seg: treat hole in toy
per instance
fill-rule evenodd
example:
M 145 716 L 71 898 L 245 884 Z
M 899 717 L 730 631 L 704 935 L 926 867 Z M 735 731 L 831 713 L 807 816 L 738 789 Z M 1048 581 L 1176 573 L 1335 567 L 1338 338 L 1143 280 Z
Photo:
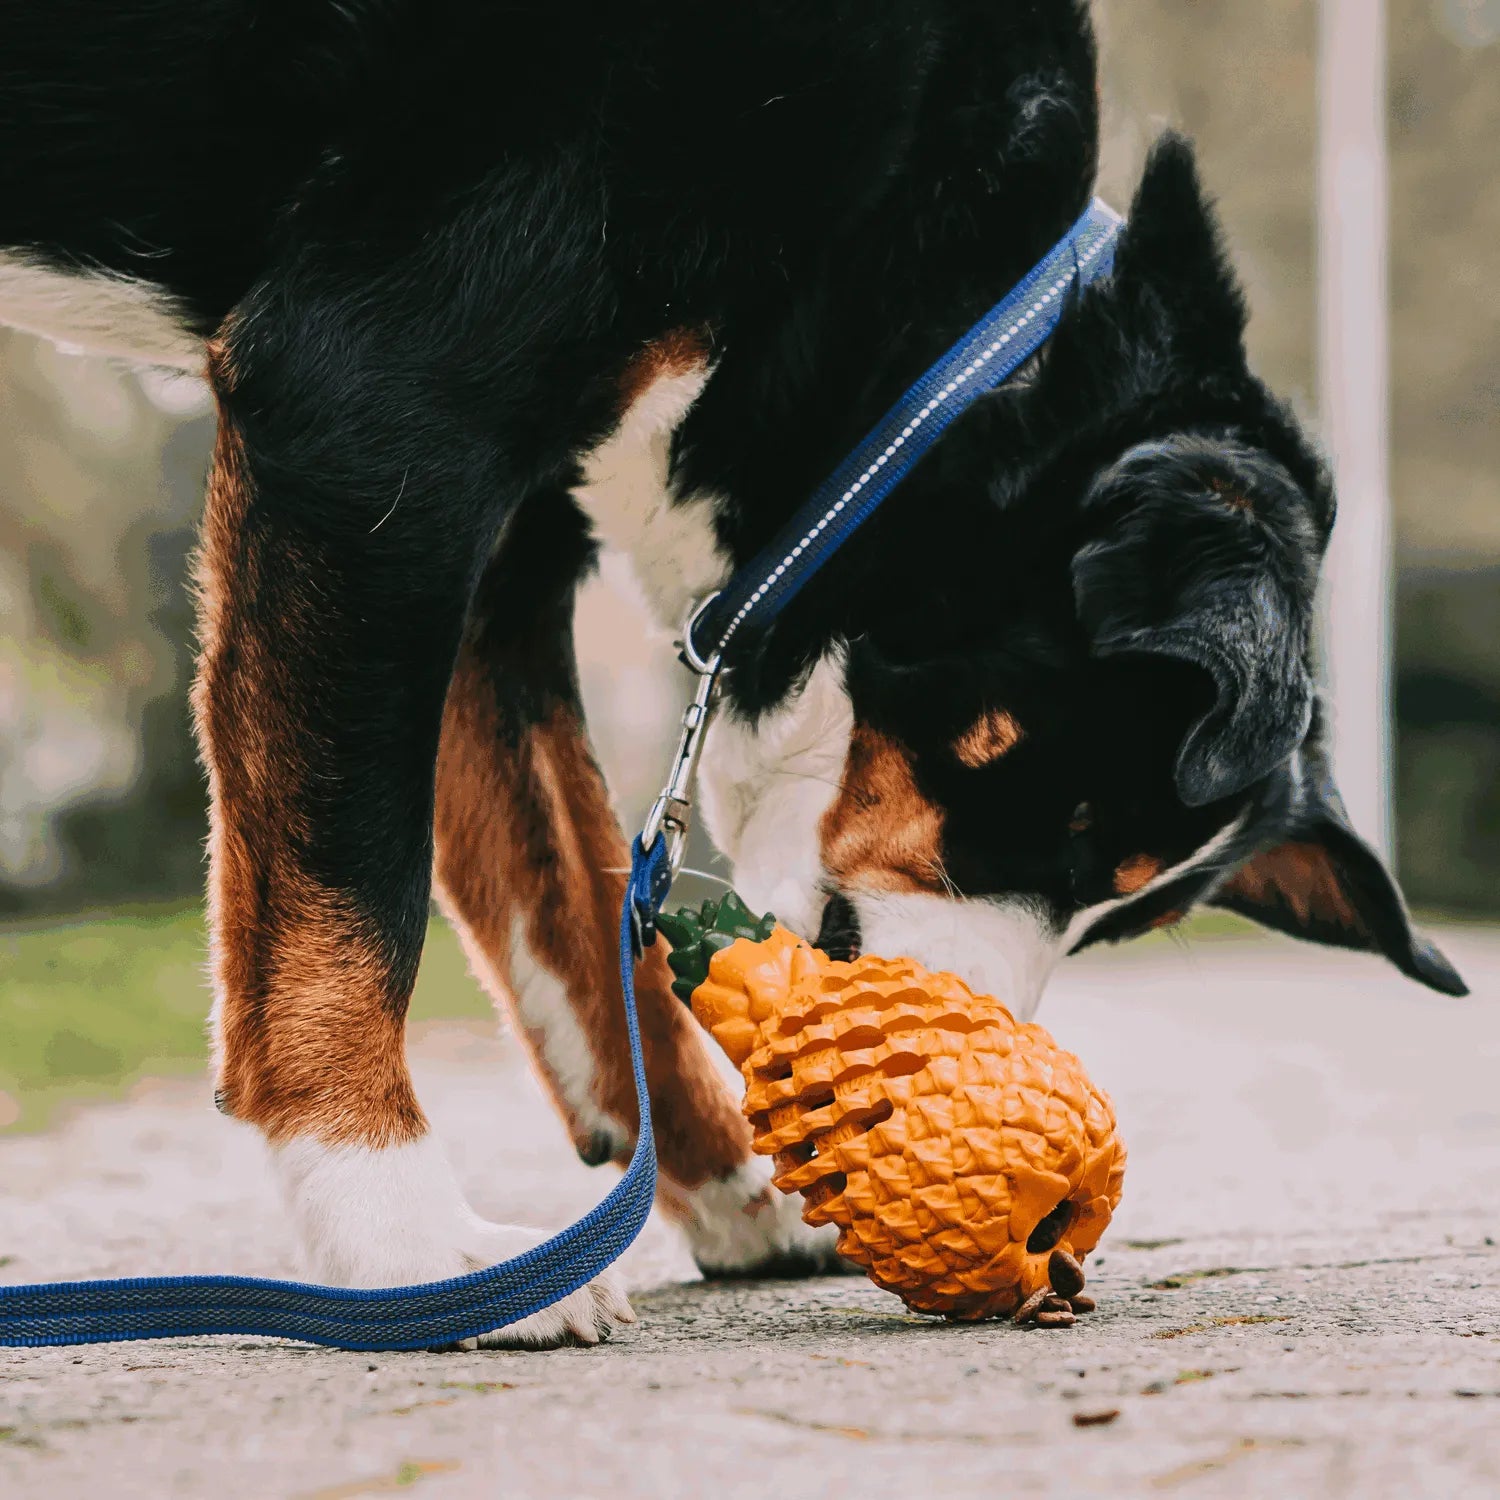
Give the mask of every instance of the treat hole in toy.
M 917 1053 L 898 1053 L 884 1060 L 878 1070 L 887 1077 L 894 1078 L 915 1075 L 928 1065 L 928 1057 Z M 860 1047 L 872 1045 L 861 1038 L 854 1045 Z
M 1055 1248 L 1066 1233 L 1076 1215 L 1076 1204 L 1064 1199 L 1040 1221 L 1027 1239 L 1026 1248 L 1030 1254 L 1042 1254 Z

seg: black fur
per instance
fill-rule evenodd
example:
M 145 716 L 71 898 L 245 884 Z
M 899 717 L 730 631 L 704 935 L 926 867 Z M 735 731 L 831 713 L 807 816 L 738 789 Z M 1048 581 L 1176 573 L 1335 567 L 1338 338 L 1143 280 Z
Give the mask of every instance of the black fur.
M 315 606 L 322 625 L 292 663 L 309 868 L 353 900 L 408 962 L 425 903 L 437 719 L 471 590 L 518 507 L 562 495 L 578 457 L 613 423 L 619 372 L 641 346 L 679 326 L 709 331 L 717 370 L 675 443 L 677 486 L 723 495 L 719 533 L 735 559 L 753 554 L 882 409 L 1064 231 L 1091 194 L 1098 150 L 1094 43 L 1082 0 L 762 0 L 736 5 L 404 0 L 27 0 L 8 14 L 0 88 L 0 244 L 59 266 L 153 280 L 222 351 L 219 397 L 252 475 L 245 618 L 274 635 L 284 617 Z M 959 421 L 881 514 L 732 666 L 730 706 L 750 716 L 775 705 L 833 642 L 847 642 L 855 715 L 909 747 L 923 791 L 945 808 L 945 873 L 967 895 L 1025 894 L 1057 921 L 1112 897 L 1118 863 L 1144 853 L 1175 865 L 1238 819 L 1235 840 L 1171 889 L 1109 911 L 1087 940 L 1120 936 L 1215 888 L 1238 863 L 1296 833 L 1325 805 L 1308 659 L 1314 577 L 1334 516 L 1328 476 L 1290 417 L 1245 367 L 1242 305 L 1184 142 L 1168 136 L 1148 164 L 1112 280 L 1082 295 L 1033 369 Z M 1460 982 L 1412 937 L 1395 886 L 1324 819 L 1363 916 L 1359 927 L 1304 935 L 1380 948 L 1416 978 L 1449 990 Z M 1025 739 L 992 767 L 967 769 L 952 754 L 953 737 L 993 706 L 1013 713 Z M 528 610 L 526 538 L 551 554 L 550 528 L 533 513 L 513 530 L 518 620 Z M 565 556 L 583 568 L 588 550 L 562 520 Z
M 1316 586 L 1316 560 L 1321 543 L 1303 495 L 1283 469 L 1260 450 L 1245 448 L 1235 439 L 1193 435 L 1138 445 L 1096 479 L 1083 503 L 1107 524 L 1103 534 L 1076 552 L 1072 565 L 1075 603 L 1094 658 L 1133 656 L 1165 657 L 1195 664 L 1212 677 L 1215 705 L 1187 730 L 1175 767 L 1176 790 L 1186 805 L 1198 807 L 1234 796 L 1286 761 L 1305 738 L 1311 717 L 1313 688 L 1306 662 Z

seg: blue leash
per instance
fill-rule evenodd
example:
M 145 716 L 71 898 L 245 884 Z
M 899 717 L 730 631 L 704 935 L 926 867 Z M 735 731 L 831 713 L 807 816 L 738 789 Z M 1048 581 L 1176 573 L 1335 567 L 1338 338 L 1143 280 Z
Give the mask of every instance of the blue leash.
M 360 1351 L 421 1349 L 444 1345 L 500 1328 L 540 1311 L 588 1283 L 623 1253 L 644 1226 L 655 1196 L 656 1158 L 633 982 L 636 957 L 655 937 L 655 920 L 681 861 L 690 810 L 690 787 L 714 704 L 718 668 L 731 639 L 751 617 L 767 624 L 888 496 L 949 424 L 980 395 L 998 386 L 1038 350 L 1059 324 L 1070 293 L 1109 271 L 1122 223 L 1098 200 L 1019 285 L 905 394 L 760 555 L 696 609 L 684 632 L 684 657 L 700 674 L 699 690 L 687 710 L 672 775 L 634 846 L 620 924 L 620 973 L 639 1114 L 638 1142 L 622 1179 L 590 1213 L 546 1242 L 506 1262 L 460 1277 L 418 1286 L 366 1291 L 239 1276 L 192 1275 L 0 1287 L 0 1346 L 36 1347 L 222 1334 L 271 1336 Z M 694 643 L 699 639 L 714 643 L 705 656 Z
M 586 1284 L 623 1253 L 644 1225 L 655 1197 L 656 1158 L 634 994 L 634 922 L 639 905 L 657 911 L 667 892 L 665 845 L 658 839 L 648 854 L 636 843 L 620 928 L 621 979 L 640 1120 L 638 1142 L 622 1179 L 591 1212 L 546 1242 L 508 1261 L 461 1277 L 410 1287 L 366 1291 L 239 1276 L 194 1275 L 60 1283 L 0 1288 L 0 1345 L 34 1347 L 225 1334 L 272 1336 L 360 1351 L 421 1349 L 444 1345 L 499 1328 L 542 1310 Z
M 714 656 L 722 656 L 734 636 L 753 614 L 759 626 L 768 625 L 902 481 L 948 426 L 981 396 L 1001 385 L 1045 344 L 1061 321 L 1072 293 L 1111 272 L 1123 219 L 1096 198 L 1065 235 L 1011 292 L 938 360 L 894 405 L 760 553 L 698 606 L 685 631 L 684 656 L 700 672 Z

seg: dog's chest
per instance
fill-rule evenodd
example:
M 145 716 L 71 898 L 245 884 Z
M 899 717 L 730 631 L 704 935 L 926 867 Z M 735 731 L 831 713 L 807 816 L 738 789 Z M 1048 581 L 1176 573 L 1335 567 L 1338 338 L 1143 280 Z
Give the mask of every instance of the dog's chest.
M 628 367 L 621 385 L 625 404 L 619 423 L 606 439 L 582 460 L 582 481 L 574 493 L 602 544 L 628 554 L 659 623 L 671 628 L 681 625 L 692 602 L 721 584 L 728 571 L 728 559 L 719 546 L 713 523 L 714 497 L 703 493 L 675 496 L 671 476 L 672 439 L 712 373 L 708 357 L 698 340 L 676 334 L 649 347 Z

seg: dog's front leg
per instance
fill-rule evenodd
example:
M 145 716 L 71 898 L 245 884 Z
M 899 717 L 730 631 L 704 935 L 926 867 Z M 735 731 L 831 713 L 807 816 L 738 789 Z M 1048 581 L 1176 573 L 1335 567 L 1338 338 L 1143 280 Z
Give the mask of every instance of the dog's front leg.
M 410 329 L 328 327 L 329 304 L 310 298 L 285 311 L 271 298 L 232 323 L 209 357 L 221 417 L 200 554 L 202 657 L 194 704 L 212 788 L 211 903 L 219 1099 L 224 1110 L 263 1131 L 315 1279 L 363 1288 L 424 1283 L 462 1274 L 520 1253 L 546 1234 L 488 1223 L 471 1211 L 415 1097 L 404 1056 L 403 1025 L 429 911 L 434 766 L 444 701 L 472 582 L 503 514 L 493 449 L 444 404 L 448 367 L 432 368 Z M 532 1346 L 598 1338 L 631 1312 L 609 1276 L 481 1342 Z
M 508 1003 L 583 1160 L 591 1164 L 627 1161 L 636 1141 L 637 1117 L 614 945 L 629 853 L 586 739 L 574 662 L 572 616 L 575 584 L 592 553 L 569 495 L 540 493 L 529 499 L 476 590 L 444 718 L 437 783 L 436 866 L 439 900 L 463 939 L 475 973 L 499 1000 Z M 769 1163 L 751 1153 L 749 1127 L 719 1075 L 687 1010 L 672 994 L 662 945 L 655 946 L 638 969 L 637 994 L 658 1151 L 660 1207 L 683 1226 L 698 1265 L 709 1275 L 842 1270 L 831 1230 L 811 1230 L 800 1220 L 801 1199 L 781 1195 L 769 1185 Z

